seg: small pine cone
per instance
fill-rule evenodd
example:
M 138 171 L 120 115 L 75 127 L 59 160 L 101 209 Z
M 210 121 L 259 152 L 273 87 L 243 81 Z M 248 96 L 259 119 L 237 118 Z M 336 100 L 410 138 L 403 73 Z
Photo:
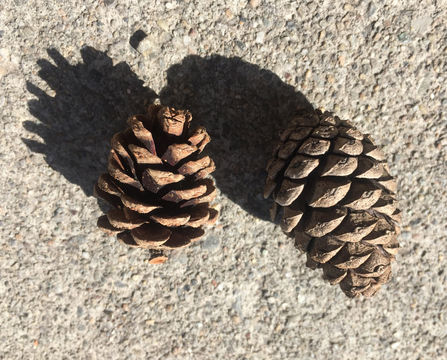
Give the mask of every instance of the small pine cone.
M 108 172 L 100 176 L 94 190 L 96 196 L 107 201 L 112 207 L 106 214 L 98 219 L 98 227 L 109 234 L 117 234 L 119 241 L 129 246 L 150 249 L 153 255 L 151 263 L 160 263 L 166 260 L 163 251 L 187 246 L 201 238 L 204 234 L 203 226 L 214 223 L 219 213 L 209 205 L 216 195 L 216 189 L 213 180 L 206 176 L 216 169 L 213 160 L 208 156 L 200 156 L 210 138 L 205 129 L 201 127 L 191 131 L 190 126 L 192 118 L 190 112 L 153 104 L 149 106 L 147 114 L 133 116 L 128 121 L 129 128 L 114 135 L 111 141 L 111 149 L 108 162 Z
M 279 207 L 281 214 L 281 229 L 294 238 L 296 247 L 307 254 L 307 266 L 313 269 L 322 268 L 324 276 L 331 284 L 338 284 L 348 297 L 373 296 L 391 276 L 391 263 L 395 258 L 399 246 L 397 239 L 399 232 L 400 212 L 397 208 L 396 193 L 396 182 L 389 173 L 389 169 L 383 154 L 373 143 L 371 137 L 362 135 L 350 122 L 341 120 L 330 113 L 318 111 L 301 111 L 281 134 L 280 141 L 267 168 L 268 173 L 264 193 L 265 198 L 273 195 L 274 203 L 271 216 L 274 220 Z

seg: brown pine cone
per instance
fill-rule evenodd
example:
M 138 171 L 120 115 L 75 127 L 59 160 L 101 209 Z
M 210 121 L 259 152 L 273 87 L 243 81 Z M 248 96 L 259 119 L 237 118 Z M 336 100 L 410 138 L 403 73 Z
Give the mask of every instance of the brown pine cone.
M 218 212 L 209 206 L 217 194 L 213 179 L 206 177 L 216 169 L 213 160 L 208 156 L 199 156 L 211 138 L 203 127 L 190 131 L 190 125 L 192 118 L 190 112 L 153 104 L 149 106 L 147 114 L 133 116 L 128 121 L 129 128 L 112 136 L 108 166 L 108 172 L 100 176 L 95 187 L 95 195 L 107 201 L 112 207 L 106 214 L 98 219 L 98 227 L 109 234 L 115 234 L 122 243 L 134 247 L 139 247 L 152 250 L 153 257 L 151 262 L 159 263 L 167 260 L 162 250 L 169 250 L 187 246 L 201 238 L 204 234 L 203 226 L 217 221 Z
M 328 112 L 318 111 L 300 111 L 280 137 L 280 141 L 267 168 L 268 173 L 264 193 L 265 199 L 272 195 L 275 202 L 272 211 L 272 218 L 276 217 L 277 209 L 281 210 L 281 226 L 284 232 L 295 238 L 295 247 L 307 253 L 307 266 L 313 269 L 322 268 L 324 276 L 331 284 L 338 284 L 348 297 L 373 296 L 391 276 L 391 263 L 395 258 L 399 247 L 397 239 L 399 232 L 400 212 L 397 208 L 396 193 L 396 182 L 390 174 L 384 155 L 374 144 L 370 137 L 362 135 L 350 122 L 342 120 Z

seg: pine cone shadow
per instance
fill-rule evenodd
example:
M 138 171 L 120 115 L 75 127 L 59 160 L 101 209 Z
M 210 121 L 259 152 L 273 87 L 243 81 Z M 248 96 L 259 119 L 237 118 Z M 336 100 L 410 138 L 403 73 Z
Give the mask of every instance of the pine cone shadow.
M 270 204 L 262 198 L 262 191 L 265 179 L 265 167 L 277 141 L 279 131 L 284 128 L 298 108 L 313 108 L 302 94 L 284 82 L 272 72 L 246 62 L 239 58 L 228 58 L 216 55 L 209 58 L 202 58 L 198 56 L 188 56 L 179 64 L 171 66 L 167 73 L 167 85 L 160 94 L 161 102 L 166 105 L 188 109 L 192 112 L 194 125 L 204 125 L 210 133 L 212 140 L 206 149 L 216 164 L 216 170 L 213 174 L 220 191 L 247 211 L 262 219 L 269 219 L 268 210 Z
M 143 86 L 143 81 L 138 79 L 127 64 L 123 62 L 113 65 L 112 59 L 105 54 L 91 47 L 84 47 L 81 51 L 83 61 L 72 66 L 56 49 L 48 49 L 48 54 L 55 64 L 45 59 L 37 60 L 40 70 L 38 74 L 56 94 L 51 96 L 31 82 L 27 82 L 27 90 L 38 98 L 28 101 L 29 112 L 40 122 L 26 121 L 24 127 L 42 138 L 43 142 L 27 139 L 22 139 L 31 151 L 44 154 L 47 162 L 53 169 L 59 172 L 71 182 L 80 186 L 86 195 L 92 195 L 93 186 L 100 174 L 106 169 L 111 136 L 124 127 L 127 119 L 130 115 L 143 112 L 145 104 L 152 102 L 156 97 L 155 91 Z

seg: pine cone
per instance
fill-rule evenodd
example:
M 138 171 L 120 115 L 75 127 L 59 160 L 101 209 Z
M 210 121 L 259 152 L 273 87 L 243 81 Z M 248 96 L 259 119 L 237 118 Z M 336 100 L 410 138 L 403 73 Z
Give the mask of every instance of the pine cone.
M 200 127 L 191 132 L 190 125 L 192 118 L 190 112 L 151 104 L 146 115 L 135 115 L 128 120 L 129 128 L 114 135 L 111 141 L 111 149 L 108 162 L 108 173 L 101 175 L 95 187 L 95 195 L 107 201 L 113 207 L 106 214 L 98 219 L 98 227 L 110 234 L 117 234 L 118 239 L 126 245 L 152 250 L 153 257 L 151 262 L 157 263 L 166 261 L 163 251 L 187 246 L 201 238 L 204 234 L 203 226 L 217 221 L 218 212 L 209 206 L 217 194 L 212 178 L 206 178 L 215 168 L 213 160 L 208 156 L 199 156 L 210 139 L 205 129 Z
M 373 296 L 391 276 L 391 263 L 395 258 L 399 246 L 397 239 L 399 232 L 400 212 L 397 208 L 396 193 L 396 182 L 389 173 L 389 169 L 383 154 L 374 144 L 370 137 L 362 135 L 350 122 L 341 120 L 330 113 L 318 111 L 300 111 L 280 137 L 280 141 L 267 168 L 268 173 L 264 193 L 265 199 L 273 194 L 274 203 L 271 215 L 274 220 L 279 206 L 282 213 L 281 226 L 284 232 L 295 238 L 295 246 L 302 251 L 307 253 L 307 266 L 313 269 L 322 268 L 324 277 L 332 284 L 338 284 L 348 297 Z

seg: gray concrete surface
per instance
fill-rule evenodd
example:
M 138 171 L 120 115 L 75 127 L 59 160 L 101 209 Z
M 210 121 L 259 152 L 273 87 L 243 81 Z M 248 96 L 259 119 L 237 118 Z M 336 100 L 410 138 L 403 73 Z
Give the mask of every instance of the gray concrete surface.
M 447 96 L 446 92 L 447 6 L 446 1 L 261 1 L 66 0 L 3 0 L 0 4 L 0 299 L 0 359 L 440 359 L 447 358 L 446 296 L 447 193 Z M 260 198 L 265 160 L 272 148 L 272 141 L 295 105 L 307 102 L 353 120 L 361 130 L 372 134 L 388 155 L 392 172 L 398 177 L 403 218 L 402 249 L 393 268 L 394 279 L 372 299 L 349 299 L 321 279 L 321 272 L 305 269 L 305 260 L 275 225 L 266 220 L 269 204 Z M 92 184 L 105 165 L 109 136 L 124 125 L 125 118 L 159 95 L 164 103 L 190 107 L 196 123 L 207 125 L 214 140 L 209 149 L 218 166 L 215 176 L 219 189 L 220 221 L 202 243 L 174 254 L 164 266 L 149 266 L 147 252 L 127 249 L 95 229 L 95 221 L 101 210 L 91 193 Z M 135 48 L 138 38 L 131 36 L 140 29 L 148 35 Z

